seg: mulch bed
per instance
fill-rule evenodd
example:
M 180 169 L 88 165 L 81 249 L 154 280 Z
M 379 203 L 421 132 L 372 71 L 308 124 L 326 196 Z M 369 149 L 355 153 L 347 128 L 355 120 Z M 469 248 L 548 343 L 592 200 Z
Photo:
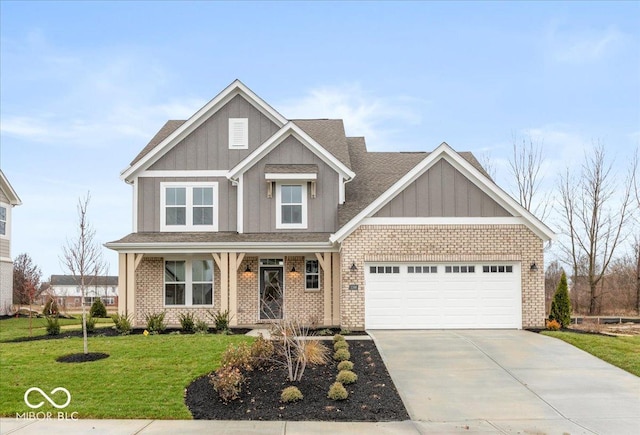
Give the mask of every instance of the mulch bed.
M 56 359 L 57 362 L 68 363 L 77 363 L 90 362 L 99 360 L 104 359 L 109 357 L 109 354 L 96 352 L 91 353 L 83 354 L 85 353 L 79 353 L 71 354 L 60 357 Z
M 301 381 L 294 384 L 286 380 L 287 372 L 283 366 L 272 366 L 251 372 L 245 373 L 246 379 L 239 399 L 226 404 L 220 400 L 210 383 L 210 374 L 200 377 L 187 387 L 184 400 L 194 419 L 227 420 L 350 421 L 400 421 L 410 419 L 403 404 L 373 341 L 367 340 L 349 340 L 351 357 L 358 379 L 356 383 L 345 386 L 350 396 L 344 401 L 334 401 L 327 398 L 328 391 L 338 372 L 337 363 L 333 361 L 325 366 L 308 366 Z M 280 403 L 280 395 L 283 389 L 291 385 L 297 386 L 305 397 L 297 403 Z M 331 347 L 332 341 L 326 342 Z

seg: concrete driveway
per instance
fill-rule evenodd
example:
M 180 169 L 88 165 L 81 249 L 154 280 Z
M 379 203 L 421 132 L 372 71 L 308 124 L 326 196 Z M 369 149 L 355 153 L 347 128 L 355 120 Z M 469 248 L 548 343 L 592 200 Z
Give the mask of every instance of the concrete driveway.
M 559 340 L 530 332 L 510 330 L 456 331 L 377 331 L 368 331 L 373 337 L 414 423 L 422 433 L 470 433 L 629 434 L 640 435 L 640 378 L 619 369 Z

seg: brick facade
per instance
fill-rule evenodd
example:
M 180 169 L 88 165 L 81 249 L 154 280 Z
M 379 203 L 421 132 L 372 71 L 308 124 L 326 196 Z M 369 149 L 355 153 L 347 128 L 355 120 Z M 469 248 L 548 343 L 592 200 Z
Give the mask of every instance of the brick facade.
M 365 300 L 364 263 L 380 261 L 411 262 L 504 261 L 520 261 L 522 265 L 522 327 L 543 327 L 545 317 L 543 250 L 543 244 L 540 238 L 523 225 L 362 225 L 343 241 L 341 248 L 341 258 L 343 274 L 341 293 L 341 310 L 342 326 L 354 329 L 364 329 L 365 313 Z M 529 271 L 529 266 L 533 261 L 538 265 L 538 272 Z M 349 290 L 349 284 L 358 284 L 358 290 Z M 355 263 L 357 271 L 351 271 L 350 266 Z

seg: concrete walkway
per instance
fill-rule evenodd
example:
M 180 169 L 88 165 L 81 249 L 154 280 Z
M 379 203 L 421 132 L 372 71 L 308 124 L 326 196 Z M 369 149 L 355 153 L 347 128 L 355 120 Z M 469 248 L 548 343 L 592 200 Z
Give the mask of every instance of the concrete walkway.
M 457 434 L 595 434 L 640 435 L 640 378 L 614 367 L 559 340 L 524 331 L 371 331 L 410 415 L 412 421 L 375 423 L 219 421 L 165 420 L 40 420 L 0 419 L 0 434 L 70 434 L 150 435 L 155 434 L 301 434 Z
M 416 427 L 425 433 L 447 433 L 462 429 L 465 433 L 634 434 L 640 434 L 640 378 L 628 373 L 559 340 L 526 331 L 370 331 Z

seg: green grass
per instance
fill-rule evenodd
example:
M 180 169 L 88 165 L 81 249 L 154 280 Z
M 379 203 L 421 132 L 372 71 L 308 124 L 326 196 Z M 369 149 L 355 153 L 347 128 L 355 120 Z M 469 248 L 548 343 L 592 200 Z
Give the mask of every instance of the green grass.
M 26 406 L 23 399 L 25 391 L 32 387 L 38 387 L 47 393 L 57 387 L 65 387 L 71 394 L 72 400 L 69 406 L 61 411 L 76 412 L 79 418 L 130 418 L 187 419 L 192 418 L 184 403 L 184 390 L 192 380 L 217 368 L 222 353 L 230 343 L 251 342 L 251 337 L 206 334 L 208 335 L 139 335 L 89 338 L 89 352 L 105 352 L 111 357 L 101 360 L 79 364 L 59 363 L 55 359 L 66 354 L 83 352 L 82 338 L 57 339 L 15 343 L 0 343 L 0 365 L 2 372 L 0 379 L 0 416 L 15 417 L 16 413 L 35 411 Z M 15 338 L 17 333 L 9 333 L 9 329 L 21 330 L 23 336 L 28 335 L 28 325 L 24 334 L 24 324 L 12 321 L 25 319 L 1 320 L 0 325 L 4 336 Z M 36 411 L 55 412 L 59 411 L 45 401 L 45 405 Z M 32 401 L 42 400 L 35 392 Z
M 0 321 L 0 342 L 22 337 L 29 337 L 29 318 L 11 318 Z M 71 319 L 60 318 L 59 323 L 64 331 L 76 329 L 81 331 L 81 315 Z M 46 335 L 46 318 L 32 318 L 32 335 L 37 336 Z M 97 319 L 96 328 L 109 327 L 113 326 L 113 322 L 110 317 Z
M 580 334 L 568 332 L 552 331 L 544 331 L 543 334 L 560 339 L 637 376 L 640 376 L 640 336 L 620 336 L 614 337 L 590 334 Z

